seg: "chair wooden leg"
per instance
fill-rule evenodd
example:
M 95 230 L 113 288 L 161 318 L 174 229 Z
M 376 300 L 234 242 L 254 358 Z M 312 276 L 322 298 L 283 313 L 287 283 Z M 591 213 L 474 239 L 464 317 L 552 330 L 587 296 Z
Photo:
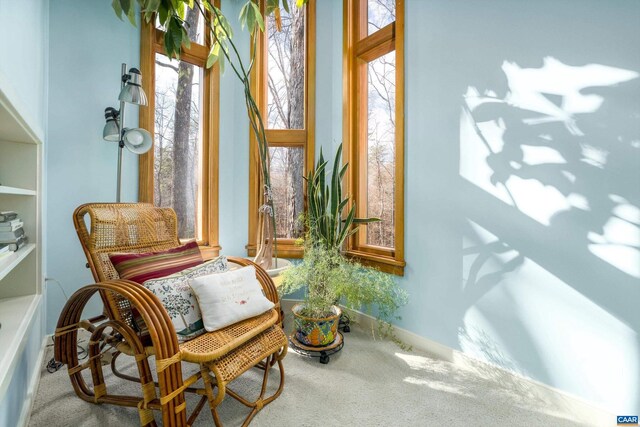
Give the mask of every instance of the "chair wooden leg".
M 216 427 L 221 427 L 222 425 L 217 412 L 217 406 L 221 403 L 224 398 L 226 388 L 224 382 L 217 380 L 215 387 L 219 390 L 216 396 L 213 391 L 214 387 L 213 380 L 210 369 L 205 363 L 200 365 L 201 371 L 201 375 L 205 389 L 207 399 L 208 399 L 210 410 Z
M 263 378 L 260 393 L 256 400 L 250 401 L 241 396 L 229 388 L 225 382 L 218 379 L 215 375 L 212 379 L 211 372 L 216 368 L 207 366 L 206 364 L 201 364 L 201 372 L 209 402 L 210 408 L 214 422 L 217 427 L 222 427 L 217 408 L 227 394 L 251 409 L 241 426 L 248 426 L 257 413 L 265 406 L 275 400 L 282 393 L 284 386 L 284 370 L 282 360 L 287 351 L 285 347 L 280 353 L 272 355 L 266 358 L 263 364 Z M 280 376 L 279 388 L 272 395 L 265 398 L 271 367 L 277 364 Z M 214 385 L 218 389 L 217 394 L 213 394 Z M 216 383 L 213 382 L 215 377 Z

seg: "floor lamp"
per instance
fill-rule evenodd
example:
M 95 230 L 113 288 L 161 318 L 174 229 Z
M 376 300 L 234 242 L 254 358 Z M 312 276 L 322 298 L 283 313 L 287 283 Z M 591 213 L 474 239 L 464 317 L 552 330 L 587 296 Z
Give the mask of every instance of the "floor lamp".
M 129 103 L 143 106 L 147 106 L 147 97 L 141 85 L 141 81 L 142 77 L 138 69 L 132 68 L 127 72 L 126 64 L 123 63 L 121 69 L 121 89 L 119 97 L 120 105 L 119 111 L 111 107 L 105 108 L 105 115 L 106 123 L 103 130 L 103 139 L 107 141 L 118 142 L 117 187 L 116 202 L 120 203 L 121 197 L 121 176 L 123 149 L 125 147 L 132 152 L 139 155 L 145 153 L 152 147 L 153 143 L 150 133 L 146 129 L 136 128 L 128 129 L 124 127 L 125 123 L 125 104 Z

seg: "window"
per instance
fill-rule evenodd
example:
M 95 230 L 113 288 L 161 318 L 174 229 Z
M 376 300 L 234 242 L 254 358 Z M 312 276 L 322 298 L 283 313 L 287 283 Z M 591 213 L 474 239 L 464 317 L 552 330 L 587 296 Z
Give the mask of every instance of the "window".
M 315 103 L 314 92 L 315 70 L 315 0 L 310 0 L 304 7 L 296 8 L 291 1 L 290 12 L 280 10 L 280 22 L 273 13 L 265 20 L 265 32 L 258 35 L 256 61 L 252 76 L 252 90 L 264 118 L 270 157 L 270 170 L 274 205 L 276 212 L 276 227 L 278 246 L 278 255 L 282 257 L 301 257 L 303 249 L 295 244 L 295 240 L 303 235 L 304 229 L 298 218 L 304 211 L 304 177 L 313 166 L 314 156 L 314 127 Z M 249 255 L 254 256 L 260 192 L 263 191 L 260 179 L 257 143 L 251 130 L 249 222 L 249 243 L 247 247 Z M 261 1 L 261 6 L 264 16 L 266 1 Z
M 348 242 L 348 253 L 366 263 L 375 265 L 384 271 L 402 275 L 404 267 L 404 231 L 403 227 L 404 199 L 404 128 L 403 111 L 404 95 L 403 58 L 404 6 L 402 0 L 345 0 L 344 45 L 345 53 L 344 78 L 344 130 L 345 156 L 350 165 L 348 173 L 348 189 L 356 204 L 356 212 L 358 217 L 378 217 L 381 221 L 361 226 L 359 230 Z
M 219 249 L 218 240 L 218 186 L 217 170 L 218 148 L 218 95 L 219 75 L 217 66 L 209 70 L 205 67 L 208 51 L 204 45 L 205 31 L 203 20 L 197 9 L 187 9 L 186 21 L 190 24 L 189 36 L 192 41 L 190 48 L 183 50 L 180 60 L 167 58 L 163 45 L 163 31 L 160 26 L 143 23 L 141 31 L 141 68 L 144 88 L 149 100 L 148 106 L 140 109 L 140 126 L 150 131 L 154 137 L 154 148 L 140 158 L 140 170 L 139 201 L 175 209 L 178 219 L 178 234 L 181 239 L 196 239 L 209 255 L 215 255 Z

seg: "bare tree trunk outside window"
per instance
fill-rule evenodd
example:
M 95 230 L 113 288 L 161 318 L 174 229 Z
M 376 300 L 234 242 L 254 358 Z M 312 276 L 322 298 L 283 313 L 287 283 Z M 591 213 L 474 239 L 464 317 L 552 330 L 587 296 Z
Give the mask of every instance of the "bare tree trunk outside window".
M 305 129 L 305 59 L 306 51 L 305 28 L 305 9 L 291 8 L 290 13 L 283 14 L 281 31 L 275 30 L 275 20 L 272 16 L 268 20 L 269 44 L 268 71 L 267 82 L 269 91 L 267 116 L 270 129 Z M 276 205 L 278 237 L 285 238 L 295 238 L 301 236 L 302 228 L 297 219 L 303 212 L 304 207 L 303 188 L 304 161 L 305 153 L 303 148 L 277 148 L 278 158 L 271 165 L 271 170 L 274 198 Z
M 193 158 L 190 154 L 190 135 L 193 75 L 195 66 L 180 60 L 178 68 L 178 83 L 176 93 L 174 126 L 173 183 L 173 207 L 179 219 L 178 228 L 178 235 L 182 238 L 195 237 L 195 196 L 192 190 L 193 185 L 194 167 Z M 186 16 L 189 37 L 193 39 L 197 33 L 197 25 L 200 14 L 196 9 L 189 9 Z
M 304 129 L 304 107 L 305 59 L 305 28 L 304 21 L 305 15 L 301 9 L 292 7 L 292 54 L 290 83 L 292 87 L 290 101 L 290 129 Z M 303 213 L 304 206 L 303 199 L 303 179 L 299 172 L 300 170 L 304 171 L 304 150 L 289 150 L 287 161 L 288 182 L 290 186 L 287 212 L 287 228 L 293 236 L 300 234 L 300 228 L 297 224 L 297 217 Z

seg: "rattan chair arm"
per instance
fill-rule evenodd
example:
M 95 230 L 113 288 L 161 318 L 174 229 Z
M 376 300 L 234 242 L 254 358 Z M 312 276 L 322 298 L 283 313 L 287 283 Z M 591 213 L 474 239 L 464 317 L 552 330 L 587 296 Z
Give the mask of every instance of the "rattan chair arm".
M 74 305 L 93 295 L 96 291 L 111 291 L 128 300 L 132 306 L 137 310 L 147 326 L 154 348 L 157 343 L 161 347 L 165 346 L 171 357 L 180 350 L 176 333 L 170 318 L 159 299 L 149 290 L 140 284 L 127 280 L 113 280 L 87 285 L 74 293 L 65 306 L 59 319 L 58 328 L 63 328 L 79 321 L 81 313 L 75 313 L 74 319 L 67 319 L 67 314 L 73 310 Z M 155 353 L 162 357 L 165 352 Z
M 71 367 L 78 367 L 77 348 L 77 334 L 81 324 L 82 311 L 91 297 L 97 292 L 113 292 L 128 300 L 132 307 L 136 308 L 146 323 L 154 350 L 157 362 L 162 361 L 163 369 L 156 368 L 160 391 L 160 398 L 169 396 L 167 405 L 162 407 L 164 421 L 178 421 L 178 425 L 185 425 L 184 411 L 175 411 L 176 406 L 183 406 L 184 396 L 182 392 L 175 392 L 183 387 L 183 380 L 180 361 L 180 350 L 175 330 L 167 313 L 155 295 L 147 289 L 137 283 L 125 280 L 115 280 L 97 283 L 83 287 L 74 293 L 69 299 L 62 311 L 57 324 L 55 346 L 55 358 Z M 138 349 L 142 348 L 140 343 L 135 343 Z
M 91 216 L 90 204 L 84 204 L 75 209 L 73 216 L 73 220 L 75 229 L 78 236 L 84 253 L 87 259 L 87 265 L 91 270 L 94 280 L 99 281 L 100 279 L 94 266 L 92 257 L 88 248 L 90 233 L 85 222 L 84 217 L 88 214 Z

